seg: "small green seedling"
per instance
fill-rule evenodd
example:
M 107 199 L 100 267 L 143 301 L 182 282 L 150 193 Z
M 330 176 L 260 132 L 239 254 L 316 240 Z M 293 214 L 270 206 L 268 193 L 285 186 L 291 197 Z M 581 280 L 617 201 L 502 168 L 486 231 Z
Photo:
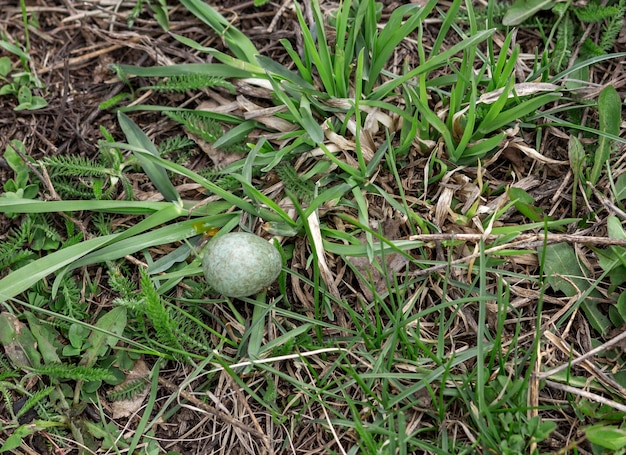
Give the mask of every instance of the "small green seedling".
M 41 88 L 41 84 L 33 74 L 27 71 L 21 72 L 14 72 L 10 57 L 0 57 L 0 95 L 13 95 L 17 97 L 18 103 L 14 110 L 18 111 L 25 110 L 37 110 L 47 106 L 46 100 L 42 97 L 33 94 L 33 89 Z
M 39 189 L 38 185 L 34 183 L 30 183 L 30 171 L 27 165 L 22 158 L 27 155 L 24 144 L 18 140 L 12 140 L 10 144 L 5 147 L 4 159 L 14 172 L 14 178 L 8 180 L 4 185 L 4 192 L 0 197 L 7 198 L 16 198 L 33 199 L 37 196 Z
M 618 137 L 620 128 L 622 103 L 619 95 L 613 86 L 609 85 L 603 89 L 599 96 L 598 102 L 599 128 L 600 132 L 606 134 L 601 134 L 599 140 L 598 147 L 594 157 L 594 163 L 588 178 L 589 182 L 593 185 L 597 183 L 614 147 L 615 142 L 605 135 L 608 134 Z

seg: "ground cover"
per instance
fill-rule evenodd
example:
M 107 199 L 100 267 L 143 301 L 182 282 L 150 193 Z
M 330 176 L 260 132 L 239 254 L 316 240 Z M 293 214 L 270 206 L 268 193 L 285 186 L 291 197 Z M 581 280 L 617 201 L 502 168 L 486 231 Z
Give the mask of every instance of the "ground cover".
M 623 352 L 626 315 L 624 128 L 625 2 L 391 2 L 242 2 L 162 1 L 10 2 L 0 0 L 0 177 L 3 189 L 0 195 L 0 451 L 7 453 L 456 453 L 623 453 L 626 446 Z M 231 231 L 249 231 L 271 241 L 282 257 L 282 271 L 275 283 L 250 297 L 225 298 L 203 280 L 201 258 L 208 242 Z

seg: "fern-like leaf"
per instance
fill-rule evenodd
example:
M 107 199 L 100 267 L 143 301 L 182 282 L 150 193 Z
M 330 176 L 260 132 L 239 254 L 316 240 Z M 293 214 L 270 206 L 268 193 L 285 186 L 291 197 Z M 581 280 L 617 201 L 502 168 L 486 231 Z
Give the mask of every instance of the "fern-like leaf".
M 107 393 L 107 398 L 111 401 L 115 401 L 128 400 L 139 394 L 145 390 L 148 386 L 148 382 L 144 379 L 139 378 L 125 382 L 116 386 L 112 390 Z
M 605 51 L 601 47 L 594 43 L 591 39 L 587 38 L 584 42 L 581 48 L 581 54 L 586 58 L 595 57 L 600 56 L 605 54 Z
M 67 334 L 69 330 L 71 325 L 69 322 L 65 321 L 56 318 L 52 320 L 45 320 L 41 319 L 40 322 L 43 325 L 50 326 L 52 329 L 57 330 L 65 334 Z M 43 305 L 35 305 L 38 306 L 45 306 Z
M 33 224 L 32 229 L 37 229 L 43 232 L 45 236 L 49 239 L 57 242 L 61 242 L 61 236 L 53 225 L 53 223 L 49 216 L 46 213 L 45 216 L 39 216 Z
M 30 368 L 30 370 L 37 374 L 52 377 L 59 379 L 64 379 L 88 381 L 114 381 L 116 378 L 109 370 L 102 368 L 89 367 L 80 365 L 57 364 L 55 365 L 47 365 L 35 368 Z
M 123 190 L 124 190 L 124 195 L 126 200 L 133 200 L 134 198 L 134 191 L 132 183 L 126 176 L 122 175 L 119 180 L 121 182 Z
M 163 113 L 173 120 L 183 125 L 187 131 L 193 135 L 197 136 L 203 140 L 212 144 L 225 134 L 219 122 L 199 111 L 168 111 Z M 219 148 L 222 150 L 233 153 L 244 153 L 248 151 L 245 141 L 242 141 Z
M 276 170 L 286 189 L 296 196 L 299 199 L 303 201 L 310 201 L 314 195 L 314 185 L 311 181 L 302 179 L 297 173 L 294 167 L 291 164 L 285 163 L 280 166 L 277 166 Z
M 23 246 L 28 242 L 34 218 L 35 217 L 26 215 L 17 229 L 11 229 L 8 234 L 4 242 L 0 243 L 0 269 L 4 268 L 28 259 L 32 258 L 36 255 L 30 251 L 23 249 Z
M 619 13 L 617 7 L 613 6 L 602 6 L 596 3 L 590 3 L 583 7 L 573 8 L 573 11 L 578 19 L 582 22 L 589 23 L 597 23 L 611 18 Z
M 141 296 L 143 300 L 143 310 L 145 314 L 149 319 L 155 331 L 155 335 L 158 341 L 165 346 L 181 350 L 181 346 L 177 334 L 177 330 L 176 323 L 166 308 L 163 301 L 155 288 L 154 284 L 144 269 L 140 269 Z
M 599 46 L 604 52 L 608 52 L 613 48 L 618 37 L 624 25 L 624 18 L 626 15 L 626 0 L 620 0 L 616 8 L 616 11 L 614 15 L 609 17 L 607 25 L 601 36 Z
M 2 245 L 0 245 L 0 269 L 11 266 L 15 264 L 18 264 L 24 261 L 30 261 L 36 258 L 36 255 L 32 251 L 21 249 L 12 249 L 9 255 L 6 251 L 2 251 Z
M 217 171 L 210 169 L 203 169 L 198 172 L 198 174 L 225 190 L 231 192 L 241 188 L 241 183 L 237 179 L 230 175 Z
M 166 111 L 165 114 L 172 119 L 181 124 L 191 133 L 200 137 L 208 142 L 212 143 L 219 139 L 224 134 L 220 124 L 216 120 L 201 114 L 190 111 Z
M 41 403 L 40 402 L 54 391 L 54 387 L 49 386 L 36 392 L 28 398 L 24 404 L 19 410 L 16 414 L 17 419 L 24 415 L 31 409 Z
M 75 155 L 60 155 L 56 156 L 47 156 L 40 161 L 47 169 L 51 177 L 64 176 L 69 176 L 73 177 L 77 176 L 88 177 L 105 177 L 111 174 L 110 169 L 106 168 L 99 162 L 95 162 L 84 157 Z
M 559 72 L 565 68 L 569 61 L 573 47 L 574 28 L 574 24 L 569 15 L 567 15 L 559 25 L 556 35 L 556 41 L 552 55 L 552 60 L 555 72 Z
M 169 138 L 162 142 L 158 146 L 158 150 L 161 155 L 165 155 L 173 152 L 182 151 L 194 146 L 194 144 L 192 140 L 185 136 L 178 135 Z
M 8 379 L 19 377 L 20 375 L 18 372 L 12 369 L 6 368 L 8 369 L 0 371 L 0 383 L 2 383 L 2 381 L 6 381 Z M 1 361 L 0 366 L 4 365 Z M 5 365 L 8 367 L 8 364 Z
M 108 283 L 112 290 L 118 294 L 123 298 L 127 298 L 131 297 L 136 290 L 136 286 L 132 279 L 128 278 L 126 271 L 121 268 L 117 266 L 109 266 L 109 272 L 108 274 L 109 278 Z
M 50 308 L 69 317 L 79 320 L 84 320 L 87 318 L 86 309 L 88 304 L 85 300 L 81 298 L 81 289 L 77 283 L 76 278 L 70 275 L 64 275 L 61 280 L 58 293 L 57 298 L 50 302 Z M 43 295 L 49 294 L 49 290 L 43 290 L 39 292 Z
M 59 179 L 54 181 L 54 186 L 57 192 L 62 198 L 67 199 L 90 199 L 94 197 L 94 193 L 92 189 L 81 184 L 79 185 L 74 181 L 66 179 Z
M 177 317 L 179 320 L 179 325 L 181 329 L 180 335 L 184 345 L 189 348 L 193 348 L 194 351 L 205 354 L 213 349 L 213 345 L 210 340 L 210 337 L 206 331 L 192 320 L 181 314 Z M 201 317 L 198 313 L 195 317 Z
M 4 402 L 5 409 L 8 409 L 11 415 L 11 420 L 15 419 L 15 416 L 13 412 L 12 401 L 12 395 L 7 386 L 9 383 L 4 382 L 0 380 L 0 394 Z
M 127 190 L 127 199 L 133 199 L 132 186 L 127 178 L 122 172 L 124 166 L 121 162 L 122 157 L 117 149 L 104 149 L 100 156 L 100 161 L 95 162 L 80 156 L 68 155 L 53 156 L 45 158 L 39 162 L 47 168 L 57 192 L 66 199 L 88 199 L 109 200 L 115 196 L 117 186 L 117 182 L 121 182 L 122 186 Z
M 213 87 L 222 87 L 228 89 L 231 93 L 235 93 L 235 88 L 233 84 L 223 78 L 211 76 L 204 74 L 185 74 L 173 76 L 154 85 L 144 88 L 157 91 L 178 92 L 184 92 L 190 90 L 196 90 Z

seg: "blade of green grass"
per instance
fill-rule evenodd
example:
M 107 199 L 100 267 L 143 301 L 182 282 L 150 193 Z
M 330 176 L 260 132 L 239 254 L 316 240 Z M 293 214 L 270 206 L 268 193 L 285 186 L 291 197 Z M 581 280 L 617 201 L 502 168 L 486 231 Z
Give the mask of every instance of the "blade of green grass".
M 325 33 L 325 23 L 322 17 L 318 0 L 314 0 L 311 4 L 313 12 L 318 45 L 315 44 L 316 40 L 313 35 L 303 16 L 301 8 L 298 3 L 294 3 L 295 8 L 302 35 L 304 46 L 304 51 L 311 62 L 316 68 L 324 86 L 326 93 L 332 97 L 336 96 L 335 81 L 335 74 L 333 74 L 333 64 Z
M 505 126 L 506 125 L 522 118 L 534 112 L 541 107 L 560 98 L 560 94 L 544 94 L 526 101 L 522 102 L 516 106 L 501 112 L 490 123 L 486 124 L 481 123 L 480 132 L 484 134 L 487 134 Z
M 157 395 L 160 389 L 159 384 L 161 361 L 157 361 L 151 371 L 151 381 L 150 392 L 140 420 L 135 429 L 134 435 L 129 444 L 129 453 L 133 453 L 135 449 L 145 435 L 149 420 L 157 400 Z
M 367 94 L 371 93 L 380 73 L 397 48 L 401 41 L 405 39 L 409 34 L 417 28 L 437 4 L 437 0 L 431 0 L 425 5 L 403 5 L 395 9 L 388 20 L 380 34 L 376 37 L 374 46 L 372 50 L 372 61 L 369 70 L 369 76 L 366 81 L 364 92 Z M 402 22 L 402 19 L 408 15 L 408 20 Z
M 253 76 L 252 72 L 241 69 L 237 69 L 230 65 L 214 63 L 208 64 L 194 63 L 189 64 L 181 64 L 151 67 L 143 67 L 121 64 L 117 64 L 111 65 L 111 68 L 120 72 L 124 75 L 130 75 L 144 77 L 149 77 L 162 78 L 187 74 L 200 74 L 217 77 L 230 78 L 247 78 Z
M 404 83 L 418 76 L 422 73 L 431 71 L 439 67 L 447 64 L 450 58 L 467 48 L 475 46 L 489 38 L 497 30 L 491 29 L 478 32 L 477 34 L 466 39 L 446 50 L 403 75 L 387 82 L 371 93 L 367 98 L 371 100 L 380 100 L 387 96 L 392 91 Z
M 217 185 L 183 166 L 153 155 L 141 148 L 133 147 L 128 144 L 120 143 L 112 143 L 110 146 L 129 149 L 144 155 L 146 159 L 153 161 L 158 164 L 164 169 L 180 174 L 203 186 L 209 191 L 221 197 L 235 206 L 255 216 L 272 221 L 283 221 L 282 217 L 261 207 L 257 207 L 244 199 L 237 196 L 223 189 Z
M 75 262 L 68 268 L 68 271 L 81 267 L 89 265 L 118 259 L 123 257 L 154 246 L 175 243 L 192 237 L 198 234 L 197 225 L 205 223 L 211 225 L 212 227 L 219 228 L 227 224 L 233 217 L 237 217 L 236 213 L 234 214 L 227 214 L 180 222 L 165 226 L 145 233 L 129 236 L 127 231 L 124 238 L 112 244 L 86 255 Z
M 248 61 L 244 59 L 236 58 L 211 47 L 207 47 L 203 46 L 191 39 L 172 33 L 171 34 L 172 36 L 183 44 L 200 52 L 207 53 L 211 55 L 221 62 L 239 71 L 245 71 L 248 73 L 248 77 L 255 75 L 259 75 L 263 73 L 261 69 L 255 64 L 255 60 Z

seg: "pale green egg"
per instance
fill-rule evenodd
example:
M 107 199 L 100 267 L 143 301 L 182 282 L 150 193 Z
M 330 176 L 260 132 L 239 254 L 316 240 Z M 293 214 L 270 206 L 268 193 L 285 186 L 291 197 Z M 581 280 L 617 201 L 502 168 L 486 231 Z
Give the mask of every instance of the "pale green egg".
M 281 257 L 277 249 L 266 240 L 254 234 L 241 232 L 235 232 L 220 236 L 210 241 L 206 249 L 203 259 L 203 271 L 208 284 L 217 292 L 225 296 L 234 297 L 242 297 L 251 295 L 259 292 L 273 283 L 279 275 L 282 265 Z

